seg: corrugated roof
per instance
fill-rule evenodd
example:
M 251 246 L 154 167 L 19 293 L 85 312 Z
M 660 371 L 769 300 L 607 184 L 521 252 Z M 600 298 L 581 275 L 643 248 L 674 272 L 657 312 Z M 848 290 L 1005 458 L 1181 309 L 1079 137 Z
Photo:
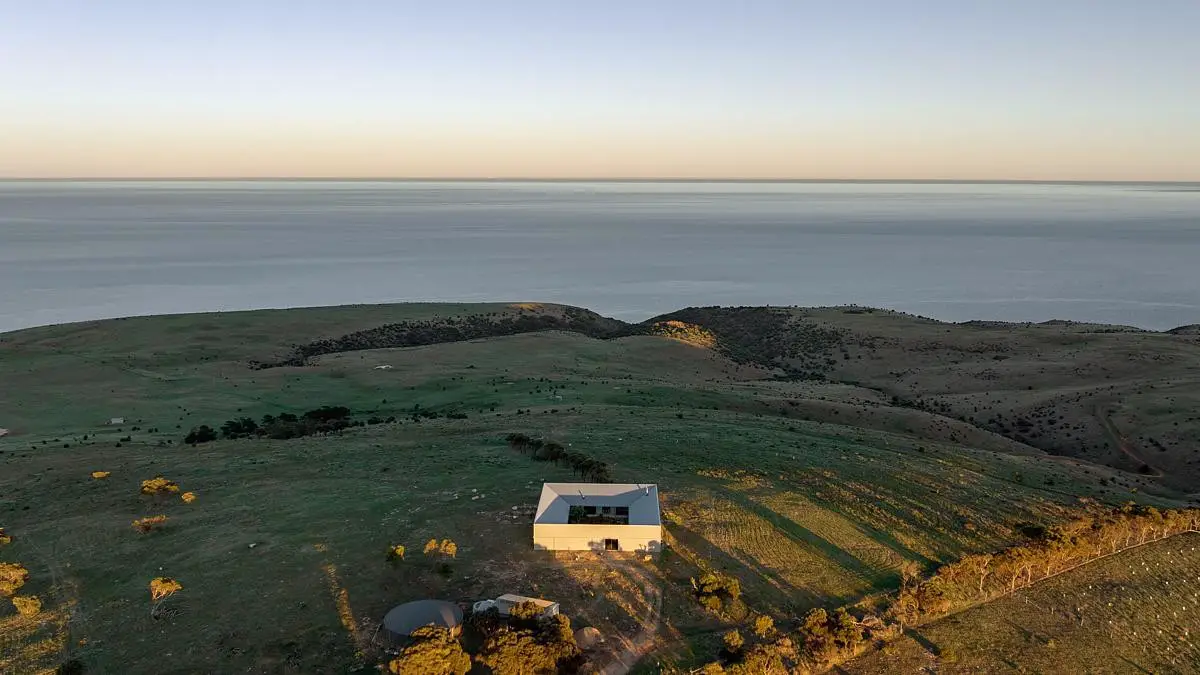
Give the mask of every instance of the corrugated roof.
M 629 525 L 661 525 L 657 484 L 569 483 L 544 483 L 543 488 L 534 520 L 535 524 L 567 524 L 571 506 L 605 506 L 629 508 Z

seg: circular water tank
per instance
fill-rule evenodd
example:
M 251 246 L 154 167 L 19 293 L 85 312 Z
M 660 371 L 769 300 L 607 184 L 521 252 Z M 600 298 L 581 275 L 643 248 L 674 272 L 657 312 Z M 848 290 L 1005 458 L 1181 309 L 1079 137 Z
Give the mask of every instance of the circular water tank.
M 384 627 L 391 634 L 398 637 L 407 637 L 416 629 L 430 624 L 450 628 L 458 627 L 462 622 L 463 617 L 461 609 L 455 603 L 439 600 L 420 600 L 403 604 L 395 607 L 386 614 L 383 621 Z

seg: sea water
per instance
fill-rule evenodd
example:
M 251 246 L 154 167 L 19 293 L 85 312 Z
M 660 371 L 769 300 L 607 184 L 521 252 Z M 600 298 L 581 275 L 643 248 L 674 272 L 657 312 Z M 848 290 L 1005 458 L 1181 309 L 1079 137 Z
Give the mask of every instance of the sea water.
M 1200 322 L 1200 186 L 1193 184 L 1036 184 L 807 182 L 784 183 L 295 181 L 197 182 L 72 182 L 0 181 L 0 331 L 45 324 L 130 315 L 402 301 L 540 301 L 570 303 L 630 321 L 696 305 L 865 305 L 887 307 L 945 320 L 1090 321 L 1163 329 Z

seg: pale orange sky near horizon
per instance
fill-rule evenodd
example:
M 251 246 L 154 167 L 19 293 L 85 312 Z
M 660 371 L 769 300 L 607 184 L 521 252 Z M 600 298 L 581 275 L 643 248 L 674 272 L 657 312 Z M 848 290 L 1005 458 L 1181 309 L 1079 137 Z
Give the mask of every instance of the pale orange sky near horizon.
M 928 0 L 906 9 L 875 0 L 847 0 L 846 6 L 752 1 L 739 9 L 711 0 L 578 7 L 537 0 L 520 0 L 502 10 L 488 3 L 452 2 L 440 5 L 365 2 L 352 5 L 213 2 L 192 6 L 119 0 L 101 6 L 80 0 L 45 0 L 45 4 L 12 3 L 0 28 L 0 178 L 154 178 L 225 177 L 903 179 L 1200 181 L 1200 88 L 1194 85 L 1200 47 L 1191 30 L 1200 20 L 1200 2 L 1163 0 L 1152 8 L 1133 2 L 1094 3 L 1064 0 L 1051 6 L 1024 0 L 971 4 Z

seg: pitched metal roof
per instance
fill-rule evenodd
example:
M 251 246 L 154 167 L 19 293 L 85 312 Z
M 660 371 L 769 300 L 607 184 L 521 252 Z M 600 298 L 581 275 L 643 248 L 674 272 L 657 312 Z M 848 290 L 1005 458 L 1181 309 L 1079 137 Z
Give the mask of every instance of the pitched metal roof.
M 569 483 L 544 483 L 536 514 L 534 524 L 567 524 L 571 506 L 629 507 L 629 525 L 661 525 L 657 484 Z

